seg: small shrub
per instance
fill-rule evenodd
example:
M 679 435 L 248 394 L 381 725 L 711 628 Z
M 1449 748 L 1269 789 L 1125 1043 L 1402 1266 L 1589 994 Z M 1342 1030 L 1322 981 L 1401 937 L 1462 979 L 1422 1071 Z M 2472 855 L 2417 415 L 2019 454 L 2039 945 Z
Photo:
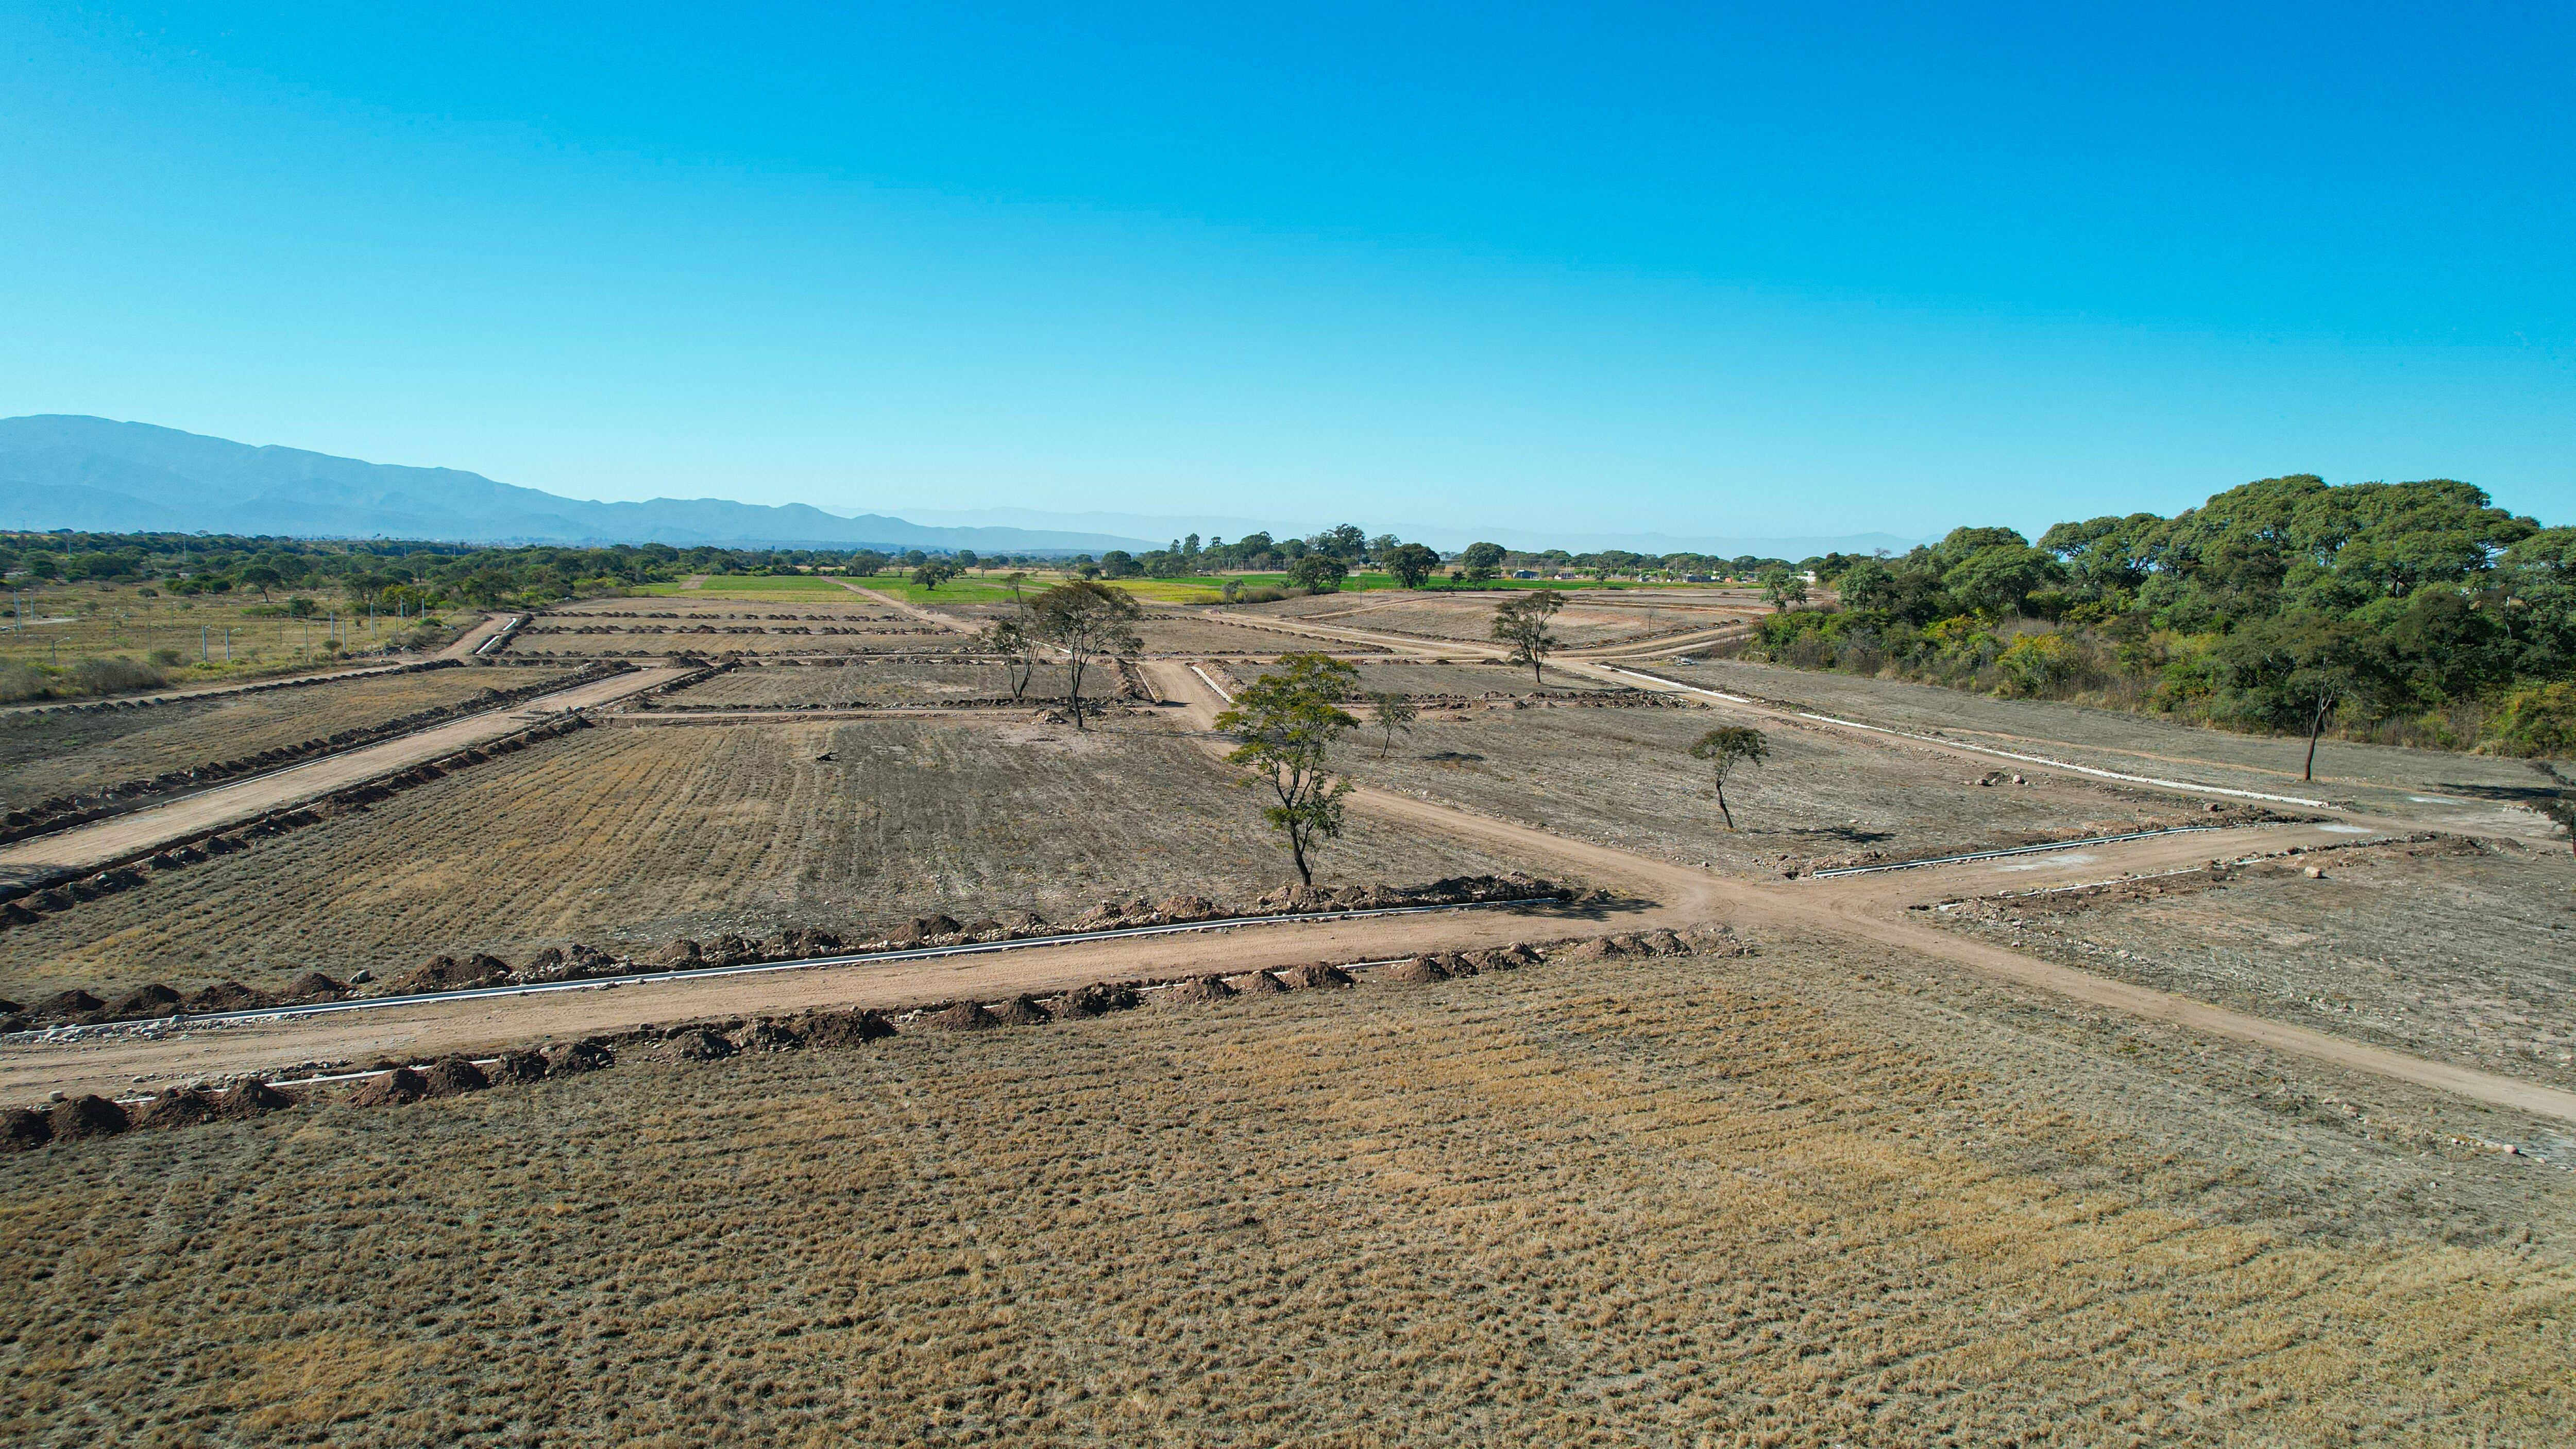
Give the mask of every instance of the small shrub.
M 77 661 L 67 672 L 69 683 L 78 692 L 91 695 L 105 695 L 155 688 L 167 683 L 166 676 L 155 667 L 120 657 L 110 658 L 91 657 Z
M 2518 689 L 2509 694 L 2485 726 L 2489 747 L 2497 752 L 2521 756 L 2576 755 L 2576 681 L 2561 681 Z

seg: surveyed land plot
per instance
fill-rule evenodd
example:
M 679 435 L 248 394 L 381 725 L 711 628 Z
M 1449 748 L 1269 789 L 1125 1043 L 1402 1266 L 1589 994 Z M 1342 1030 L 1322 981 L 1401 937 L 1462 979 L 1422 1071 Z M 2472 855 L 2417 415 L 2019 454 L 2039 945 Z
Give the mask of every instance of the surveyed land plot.
M 1681 665 L 1660 661 L 1637 667 L 1685 683 L 1779 701 L 1824 713 L 1924 733 L 1937 731 L 1965 743 L 2038 754 L 2088 766 L 2238 789 L 2336 798 L 2365 806 L 2401 806 L 2418 817 L 2446 801 L 2415 798 L 2457 792 L 2463 830 L 2496 818 L 2494 794 L 2528 791 L 2539 779 L 2530 766 L 2518 760 L 2331 740 L 2320 742 L 2315 784 L 2299 784 L 2307 741 L 2200 728 L 2158 716 L 2045 701 L 2008 700 L 1926 684 L 1726 661 Z
M 1547 707 L 1429 714 L 1383 761 L 1365 739 L 1348 753 L 1361 779 L 1677 861 L 1761 876 L 2211 821 L 2200 805 L 2139 791 L 2096 787 L 2070 775 L 2025 771 L 2026 784 L 1977 784 L 1988 773 L 1931 750 L 1852 739 L 1823 729 L 1765 725 L 1772 758 L 1729 779 L 1726 796 L 1741 829 L 1724 830 L 1705 766 L 1686 751 L 1703 731 L 1741 719 L 1717 710 Z
M 1446 663 L 1373 662 L 1362 656 L 1352 659 L 1359 673 L 1359 688 L 1366 692 L 1390 692 L 1412 696 L 1525 698 L 1540 691 L 1572 693 L 1617 693 L 1622 687 L 1555 669 L 1548 672 L 1545 684 L 1534 683 L 1532 672 L 1526 667 L 1476 661 Z M 1258 678 L 1266 666 L 1256 662 L 1230 662 L 1223 666 L 1231 688 Z
M 352 729 L 369 729 L 424 710 L 469 705 L 493 691 L 513 691 L 569 677 L 570 670 L 458 667 L 379 675 L 101 712 L 48 711 L 0 715 L 0 800 L 13 806 L 285 747 Z
M 1417 592 L 1394 596 L 1374 595 L 1321 596 L 1250 607 L 1254 611 L 1338 626 L 1419 637 L 1429 641 L 1489 643 L 1495 606 L 1516 595 L 1504 592 Z M 1645 640 L 1658 634 L 1716 627 L 1740 617 L 1738 610 L 1654 602 L 1598 604 L 1569 591 L 1564 607 L 1550 621 L 1549 630 L 1569 649 Z
M 2443 840 L 2342 850 L 2212 877 L 2198 875 L 2095 892 L 1959 903 L 1931 914 L 1935 921 L 2094 972 L 2436 1059 L 2561 1086 L 2576 1085 L 2576 874 L 2562 855 L 2504 842 L 2486 846 Z
M 515 963 L 545 946 L 579 941 L 616 950 L 804 925 L 848 936 L 937 911 L 982 917 L 1020 908 L 1063 921 L 1104 900 L 1186 893 L 1244 900 L 1294 877 L 1252 794 L 1193 743 L 1142 721 L 1084 732 L 1020 721 L 941 718 L 591 730 L 436 781 L 371 807 L 0 934 L 0 996 L 26 1002 L 66 987 L 121 988 L 152 980 L 185 990 L 230 978 L 266 990 L 299 971 L 409 968 L 433 953 L 491 952 Z M 1527 863 L 1357 819 L 1323 859 L 1326 881 L 1414 880 L 1524 868 Z
M 2052 1441 L 2205 1444 L 2347 1441 L 2355 1424 L 2404 1442 L 2561 1443 L 2576 1423 L 2564 1369 L 2576 1347 L 2566 1199 L 2555 1174 L 2526 1162 L 2383 1140 L 2338 1114 L 2279 1108 L 2278 1078 L 1991 992 L 1961 993 L 1782 941 L 1751 961 L 1686 958 L 1146 1010 L 1085 1022 L 692 1063 L 633 1059 L 610 1071 L 390 1109 L 332 1107 L 0 1157 L 0 1324 L 21 1350 L 0 1362 L 0 1418 L 34 1441 L 178 1432 L 280 1440 L 319 1425 L 347 1446 L 445 1443 L 501 1421 L 529 1435 L 691 1439 L 718 1421 L 735 1442 L 1160 1441 L 1181 1421 L 1197 1439 L 1330 1440 L 1356 1422 L 1404 1425 L 1407 1443 L 1740 1442 L 1883 1445 Z
M 857 659 L 845 664 L 777 665 L 738 668 L 721 672 L 667 697 L 669 705 L 743 707 L 921 705 L 953 700 L 1007 698 L 1012 690 L 1006 669 L 1000 659 L 950 663 L 912 660 Z M 1025 696 L 1032 703 L 1064 698 L 1069 686 L 1069 671 L 1060 664 L 1041 664 L 1026 683 Z M 1114 669 L 1090 672 L 1086 696 L 1115 693 L 1120 683 Z

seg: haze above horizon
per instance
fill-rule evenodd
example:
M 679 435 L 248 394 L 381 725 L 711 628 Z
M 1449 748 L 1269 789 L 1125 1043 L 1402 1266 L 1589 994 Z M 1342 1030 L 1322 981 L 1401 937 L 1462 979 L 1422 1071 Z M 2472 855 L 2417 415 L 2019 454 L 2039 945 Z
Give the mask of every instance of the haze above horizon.
M 858 512 L 998 509 L 1410 519 L 1573 533 L 1935 535 L 1949 526 L 2181 508 L 2250 477 L 2462 478 L 2554 523 L 2576 512 L 2576 202 L 2575 14 L 2543 7 L 1768 10 L 1156 7 L 1103 16 L 988 5 L 912 15 L 515 7 L 175 9 L 37 3 L 0 14 L 0 183 L 11 196 L 0 414 L 89 413 L 381 461 L 446 466 L 584 499 L 712 496 Z

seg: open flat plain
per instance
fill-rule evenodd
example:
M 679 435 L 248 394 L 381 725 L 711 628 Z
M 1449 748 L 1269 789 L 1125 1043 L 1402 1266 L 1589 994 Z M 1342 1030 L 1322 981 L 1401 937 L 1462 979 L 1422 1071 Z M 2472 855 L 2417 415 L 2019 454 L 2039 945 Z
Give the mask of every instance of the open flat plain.
M 1768 702 L 1607 703 L 1616 675 L 1565 672 L 1594 703 L 1532 701 L 1467 646 L 1391 629 L 1421 646 L 1361 663 L 1374 687 L 1496 697 L 1342 751 L 1363 790 L 1320 864 L 1324 884 L 1519 870 L 1608 888 L 1565 909 L 1323 921 L 526 998 L 506 996 L 209 1031 L 0 1042 L 12 1090 L 344 1057 L 613 1040 L 613 1069 L 375 1107 L 329 1087 L 276 1114 L 0 1154 L 0 1426 L 25 1443 L 724 1443 L 2563 1444 L 2576 1429 L 2576 1019 L 2565 1010 L 2576 871 L 2500 762 L 2344 747 L 2314 811 L 2195 791 L 2279 785 L 2282 742 L 1749 665 L 1653 669 Z M 1308 620 L 1429 630 L 1457 601 L 1301 599 L 1260 630 L 1182 613 L 1214 646 L 1141 666 L 1172 706 L 1116 710 L 1088 733 L 1012 708 L 885 718 L 664 722 L 629 699 L 593 709 L 599 724 L 0 933 L 0 995 L 406 968 L 426 956 L 821 927 L 849 936 L 920 913 L 1073 915 L 1103 900 L 1184 892 L 1242 900 L 1290 874 L 1208 724 L 1224 682 Z M 943 1030 L 970 1001 L 1036 1019 L 1023 994 L 1316 960 L 1355 962 L 1357 988 L 1184 1001 L 996 1030 Z M 998 666 L 866 658 L 726 671 L 661 698 L 757 709 L 824 680 L 880 705 L 935 700 Z M 980 612 L 899 610 L 834 585 L 779 602 L 688 598 L 693 622 L 806 628 L 820 616 L 935 630 Z M 1741 830 L 1724 829 L 1688 740 L 1716 723 L 1757 723 L 1774 753 L 1728 788 Z M 763 1013 L 932 1006 L 888 1040 L 794 1048 Z M 1835 880 L 1814 871 L 2185 825 L 2222 830 Z M 1445 981 L 1375 962 L 1518 940 L 1546 959 Z M 2137 772 L 2207 770 L 2165 789 L 1978 756 L 1966 742 Z M 540 617 L 606 629 L 659 599 L 606 600 Z M 1696 954 L 1652 954 L 1597 937 L 1689 928 Z M 530 639 L 656 649 L 642 630 Z M 1797 719 L 1799 707 L 1869 720 L 1924 740 Z

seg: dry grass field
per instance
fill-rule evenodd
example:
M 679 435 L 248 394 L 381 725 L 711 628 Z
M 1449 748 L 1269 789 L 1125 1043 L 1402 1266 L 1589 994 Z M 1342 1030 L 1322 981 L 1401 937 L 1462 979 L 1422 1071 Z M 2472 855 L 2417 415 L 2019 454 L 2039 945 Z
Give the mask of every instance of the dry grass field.
M 1964 742 L 2045 754 L 2079 764 L 2242 789 L 2298 793 L 2305 738 L 2255 736 L 2193 726 L 2159 716 L 2044 701 L 2012 700 L 1925 684 L 1728 661 L 1680 665 L 1659 661 L 1637 667 L 1680 681 L 1903 729 L 1945 733 Z M 2405 796 L 2455 792 L 2468 797 L 2527 790 L 2539 779 L 2530 766 L 2518 760 L 2326 739 L 2319 746 L 2316 784 L 2328 795 L 2424 804 Z
M 1363 657 L 1354 659 L 1362 691 L 1414 695 L 1527 697 L 1539 691 L 1577 693 L 1615 691 L 1620 687 L 1555 669 L 1547 672 L 1545 684 L 1536 683 L 1528 668 L 1469 660 L 1449 664 L 1372 662 Z M 1264 673 L 1264 663 L 1248 662 L 1226 665 L 1226 674 L 1235 684 L 1248 683 Z
M 279 690 L 216 696 L 104 713 L 31 712 L 0 715 L 0 798 L 13 807 L 56 795 L 258 753 L 355 728 L 368 728 L 424 709 L 469 703 L 489 691 L 512 691 L 564 677 L 568 671 L 459 667 L 349 679 Z
M 2311 880 L 2296 862 L 2248 872 L 2215 887 L 2202 878 L 2134 891 L 1978 902 L 1934 914 L 1936 919 L 2093 972 L 2484 1070 L 2576 1087 L 2576 871 L 2564 855 L 2502 841 L 2483 847 L 2448 841 L 2329 852 L 2314 858 L 2325 877 Z
M 1113 723 L 1086 733 L 1020 721 L 939 719 L 599 728 L 407 791 L 362 813 L 296 832 L 0 934 L 0 996 L 26 1002 L 67 986 L 122 987 L 151 979 L 184 989 L 229 978 L 265 988 L 299 971 L 405 968 L 436 952 L 488 951 L 513 961 L 571 939 L 612 947 L 806 925 L 844 933 L 940 910 L 986 916 L 1017 908 L 1064 920 L 1105 899 L 1184 892 L 1243 899 L 1294 877 L 1253 796 L 1191 743 L 1146 722 Z M 1471 848 L 1358 821 L 1322 858 L 1327 881 L 1433 878 L 1520 866 Z
M 2558 1445 L 2576 1431 L 2576 1288 L 2565 1175 L 2527 1159 L 2443 1147 L 2445 1136 L 2520 1129 L 2423 1100 L 2278 1075 L 2273 1064 L 1789 940 L 1750 960 L 1665 959 L 1157 1009 L 1072 1024 L 699 1063 L 629 1061 L 609 1072 L 397 1108 L 310 1107 L 259 1121 L 71 1144 L 0 1159 L 0 1429 L 13 1443 L 734 1444 Z
M 720 673 L 667 697 L 668 704 L 739 706 L 926 704 L 952 699 L 1008 698 L 1011 684 L 1000 661 L 961 663 L 894 661 L 859 658 L 848 663 L 740 668 Z M 1025 696 L 1033 702 L 1064 697 L 1069 673 L 1059 665 L 1043 665 L 1033 672 Z M 1085 697 L 1117 689 L 1117 674 L 1113 670 L 1088 674 Z
M 1409 636 L 1432 640 L 1488 642 L 1495 606 L 1512 595 L 1505 592 L 1326 595 L 1253 606 L 1247 611 Z M 1675 602 L 1661 595 L 1631 599 L 1570 594 L 1549 628 L 1569 649 L 1625 642 L 1686 629 L 1714 627 L 1738 617 L 1741 611 L 1692 602 Z
M 322 603 L 323 616 L 307 619 L 249 612 L 266 606 L 255 592 L 183 598 L 133 585 L 96 582 L 35 584 L 22 578 L 14 582 L 18 602 L 0 601 L 0 661 L 67 664 L 89 655 L 145 660 L 156 650 L 171 650 L 191 664 L 203 656 L 219 666 L 225 662 L 228 630 L 232 665 L 246 671 L 318 666 L 339 661 L 324 647 L 332 635 L 326 615 L 344 604 Z M 362 611 L 348 626 L 344 647 L 355 650 L 394 642 L 400 632 L 390 616 L 371 622 Z M 281 589 L 270 604 L 283 604 L 290 595 Z M 19 604 L 23 604 L 25 626 L 19 627 Z
M 1685 753 L 1696 736 L 1735 717 L 1713 709 L 1557 708 L 1467 711 L 1427 717 L 1381 762 L 1371 743 L 1350 753 L 1360 778 L 1669 859 L 1758 876 L 1877 859 L 1898 859 L 2208 820 L 2209 815 L 2189 803 L 2034 770 L 2025 785 L 1978 786 L 1984 771 L 1928 749 L 1863 741 L 1820 727 L 1765 726 L 1772 752 L 1768 763 L 1740 771 L 1727 792 L 1740 829 L 1724 830 L 1711 795 L 1707 767 Z

